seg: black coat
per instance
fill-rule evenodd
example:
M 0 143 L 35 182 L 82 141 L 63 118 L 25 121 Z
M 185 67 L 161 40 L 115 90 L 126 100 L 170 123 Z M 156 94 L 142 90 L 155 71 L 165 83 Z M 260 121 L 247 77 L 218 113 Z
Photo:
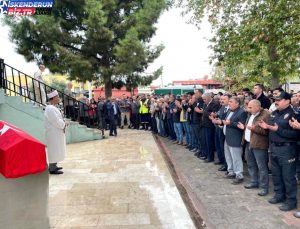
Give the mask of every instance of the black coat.
M 269 109 L 269 108 L 271 104 L 271 102 L 269 98 L 267 98 L 263 93 L 257 98 L 256 99 L 260 101 L 261 105 L 262 108 L 265 109 Z
M 202 98 L 199 98 L 193 105 L 192 123 L 195 124 L 200 124 L 201 126 L 202 120 L 202 115 L 204 114 L 196 112 L 194 109 L 197 107 L 200 109 L 203 109 L 204 105 L 204 102 Z
M 208 105 L 207 107 L 205 104 L 205 106 L 202 118 L 202 127 L 210 128 L 214 128 L 214 124 L 212 122 L 209 118 L 209 117 L 212 112 L 216 112 L 218 111 L 220 106 L 218 105 L 220 104 L 216 103 L 213 99 Z
M 98 122 L 98 126 L 100 129 L 104 129 L 106 128 L 105 115 L 105 111 L 106 111 L 105 107 L 105 103 L 100 101 L 99 103 L 98 101 L 97 108 L 97 114 Z

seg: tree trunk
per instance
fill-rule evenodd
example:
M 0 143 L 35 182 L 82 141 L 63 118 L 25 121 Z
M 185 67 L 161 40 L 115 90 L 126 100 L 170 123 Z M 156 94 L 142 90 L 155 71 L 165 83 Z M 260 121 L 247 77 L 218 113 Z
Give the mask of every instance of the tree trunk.
M 105 95 L 106 99 L 111 97 L 112 95 L 112 83 L 111 78 L 110 76 L 106 76 L 104 82 L 105 80 Z
M 275 88 L 281 86 L 279 85 L 280 83 L 279 79 L 280 75 L 280 70 L 278 64 L 277 65 L 278 57 L 277 50 L 275 44 L 269 44 L 268 49 L 268 54 L 270 62 L 270 70 L 269 68 L 272 77 L 270 82 L 271 84 L 271 88 Z

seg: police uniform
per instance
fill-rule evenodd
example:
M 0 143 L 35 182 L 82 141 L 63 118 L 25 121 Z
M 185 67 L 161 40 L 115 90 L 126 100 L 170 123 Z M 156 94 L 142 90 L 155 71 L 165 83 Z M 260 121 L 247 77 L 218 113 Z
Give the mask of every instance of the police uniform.
M 281 111 L 277 110 L 272 113 L 268 122 L 271 125 L 278 124 L 278 131 L 269 131 L 269 135 L 271 155 L 272 176 L 273 180 L 275 196 L 268 201 L 273 204 L 277 203 L 284 202 L 282 206 L 279 207 L 280 210 L 287 211 L 296 208 L 297 204 L 297 185 L 295 176 L 296 172 L 296 143 L 298 135 L 298 131 L 293 129 L 289 124 L 289 120 L 293 117 L 297 117 L 295 113 L 291 106 L 289 106 Z M 286 92 L 282 92 L 276 99 L 278 100 L 283 99 L 290 99 L 290 95 Z

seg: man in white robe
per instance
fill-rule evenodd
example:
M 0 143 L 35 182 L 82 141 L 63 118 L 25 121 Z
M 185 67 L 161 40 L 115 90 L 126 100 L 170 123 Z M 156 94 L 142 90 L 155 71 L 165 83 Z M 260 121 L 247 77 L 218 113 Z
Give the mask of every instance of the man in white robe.
M 37 102 L 42 104 L 45 105 L 46 105 L 46 96 L 43 77 L 43 73 L 45 69 L 45 65 L 41 64 L 39 65 L 39 69 L 38 71 L 34 73 L 34 79 L 38 81 L 34 81 L 34 84 L 35 98 Z
M 56 106 L 60 101 L 60 99 L 57 91 L 54 91 L 47 95 L 49 100 L 50 105 L 47 105 L 45 111 L 45 120 L 46 140 L 48 160 L 49 166 L 49 170 L 50 174 L 63 174 L 62 167 L 57 167 L 57 163 L 63 161 L 65 157 L 66 150 L 65 131 L 67 125 L 64 120 L 61 112 Z

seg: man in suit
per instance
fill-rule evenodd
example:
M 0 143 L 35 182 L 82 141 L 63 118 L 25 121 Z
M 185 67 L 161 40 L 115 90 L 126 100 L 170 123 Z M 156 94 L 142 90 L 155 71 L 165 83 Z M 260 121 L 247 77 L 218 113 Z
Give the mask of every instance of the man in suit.
M 204 159 L 206 163 L 213 162 L 214 160 L 214 141 L 215 127 L 212 121 L 209 117 L 211 113 L 215 113 L 219 108 L 219 104 L 213 100 L 212 95 L 209 93 L 205 93 L 202 97 L 205 104 L 204 106 L 202 118 L 202 124 L 203 132 L 202 130 L 203 136 L 202 134 L 203 144 L 203 152 L 204 156 L 199 159 Z
M 110 132 L 109 136 L 117 136 L 117 125 L 118 119 L 121 113 L 120 109 L 117 103 L 115 98 L 113 97 L 112 96 L 111 101 L 106 102 L 107 115 L 109 120 Z
M 221 166 L 218 170 L 219 171 L 227 171 L 227 166 L 225 158 L 224 147 L 225 136 L 223 132 L 223 121 L 226 117 L 229 110 L 229 105 L 228 107 L 229 100 L 232 96 L 228 94 L 221 96 L 220 101 L 222 106 L 221 107 L 217 113 L 216 117 L 212 117 L 212 122 L 216 125 L 215 140 L 215 146 L 219 161 L 214 164 L 218 165 L 222 165 Z
M 247 118 L 247 114 L 244 109 L 240 107 L 240 100 L 237 96 L 232 96 L 228 102 L 230 113 L 229 111 L 225 120 L 223 120 L 223 132 L 225 136 L 224 148 L 226 161 L 228 167 L 227 170 L 228 172 L 225 177 L 230 179 L 234 179 L 233 184 L 237 184 L 242 183 L 244 178 L 243 175 L 243 167 L 242 154 L 243 152 L 241 144 L 243 135 L 243 131 L 238 126 L 239 123 L 245 124 Z

